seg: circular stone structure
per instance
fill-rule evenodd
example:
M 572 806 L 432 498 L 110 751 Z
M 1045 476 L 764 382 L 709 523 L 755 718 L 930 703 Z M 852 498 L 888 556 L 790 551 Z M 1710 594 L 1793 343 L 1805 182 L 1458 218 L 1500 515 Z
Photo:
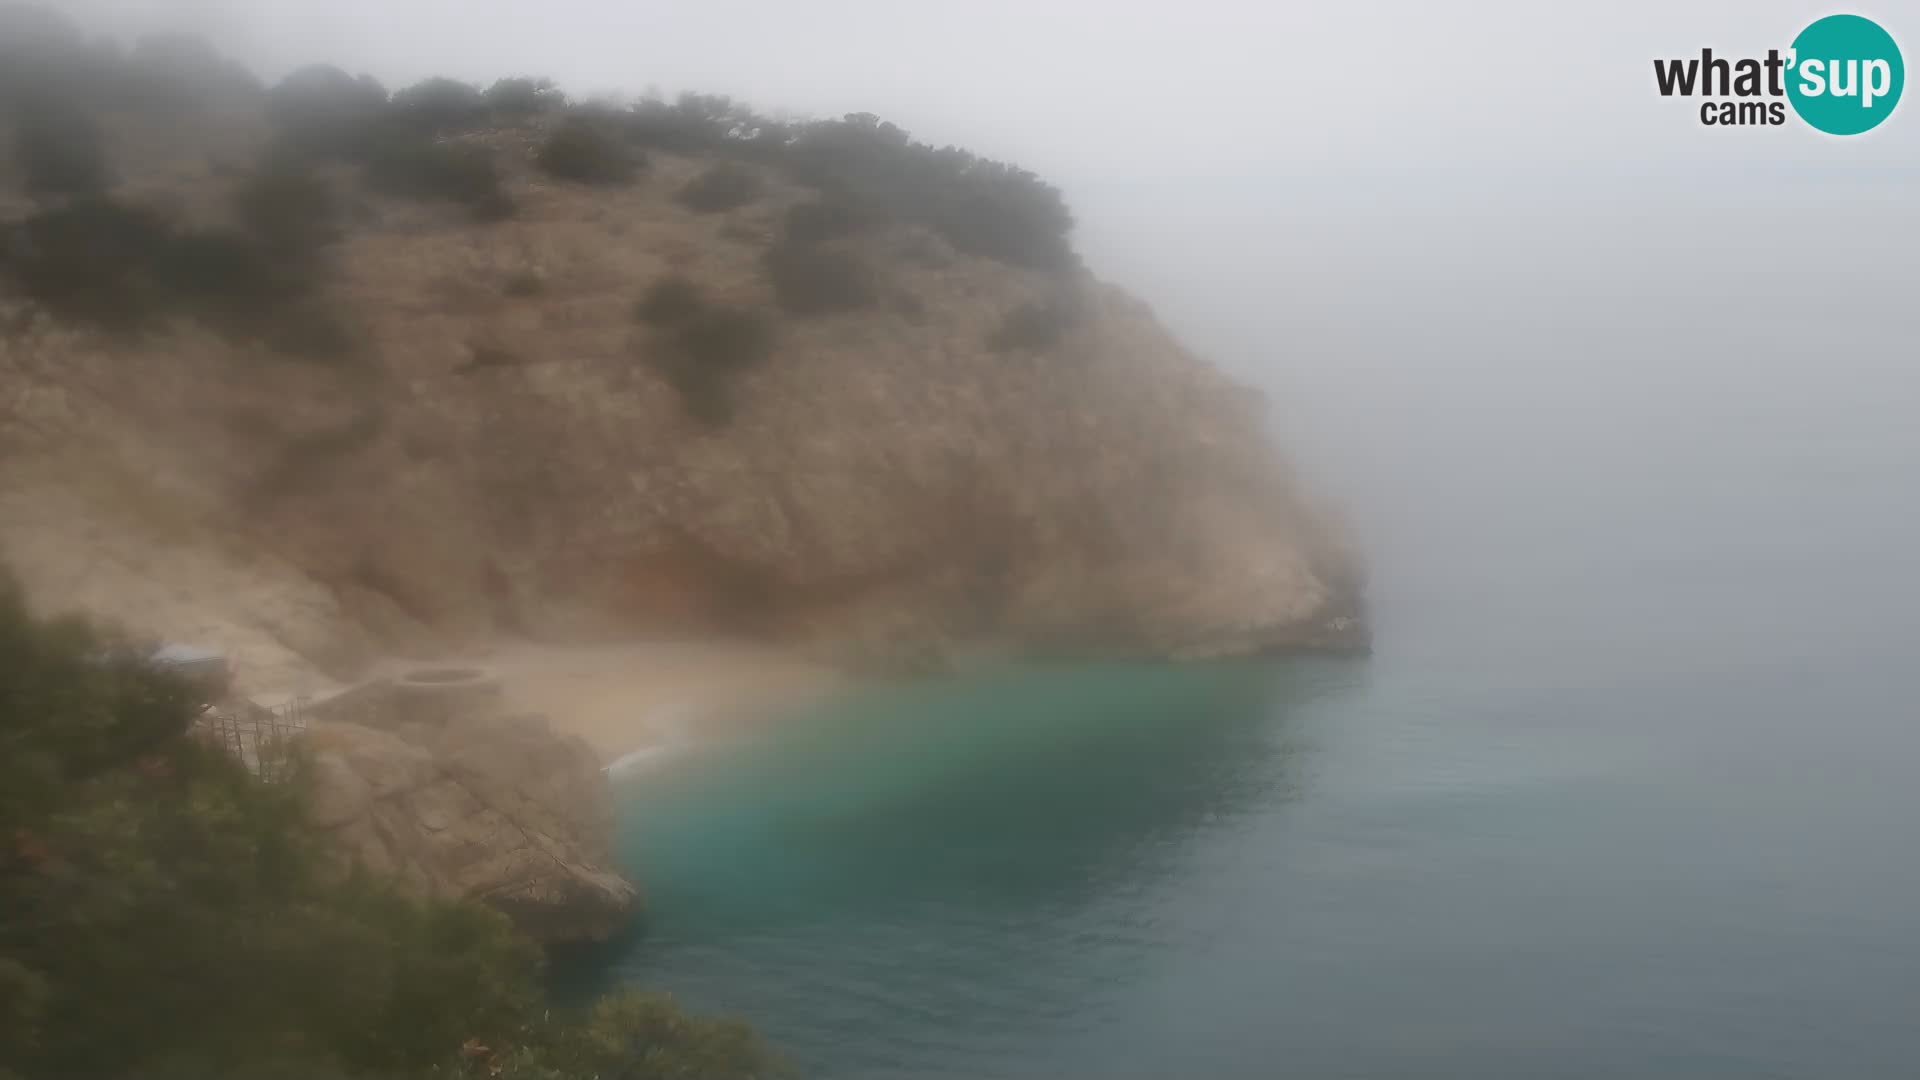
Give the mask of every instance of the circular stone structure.
M 491 718 L 500 714 L 502 698 L 500 680 L 491 672 L 477 667 L 449 666 L 405 671 L 394 677 L 393 683 L 402 720 L 438 724 Z

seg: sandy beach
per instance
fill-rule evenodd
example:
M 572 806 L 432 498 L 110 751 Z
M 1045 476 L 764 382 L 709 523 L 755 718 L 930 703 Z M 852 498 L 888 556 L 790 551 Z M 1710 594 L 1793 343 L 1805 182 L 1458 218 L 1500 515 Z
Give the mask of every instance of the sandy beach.
M 843 679 L 837 672 L 764 647 L 728 642 L 649 642 L 579 647 L 517 645 L 503 648 L 476 659 L 499 678 L 506 706 L 513 711 L 544 714 L 556 730 L 584 737 L 608 764 L 654 745 L 721 735 L 831 692 Z

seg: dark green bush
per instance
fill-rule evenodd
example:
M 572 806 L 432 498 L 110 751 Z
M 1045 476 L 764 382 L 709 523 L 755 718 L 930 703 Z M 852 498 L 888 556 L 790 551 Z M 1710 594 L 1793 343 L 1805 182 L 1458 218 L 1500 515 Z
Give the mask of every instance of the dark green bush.
M 233 326 L 265 317 L 270 308 L 301 292 L 305 284 L 300 269 L 245 233 L 223 229 L 175 231 L 157 253 L 152 272 L 165 288 L 202 314 Z
M 644 161 L 643 157 L 621 143 L 605 125 L 583 117 L 575 117 L 565 122 L 548 135 L 537 154 L 537 165 L 550 175 L 573 182 L 597 185 L 617 185 L 631 182 Z
M 870 268 L 854 254 L 815 246 L 781 242 L 769 249 L 764 259 L 769 278 L 782 308 L 795 315 L 810 316 L 861 309 L 873 305 L 880 294 Z
M 387 119 L 388 94 L 382 87 L 368 76 L 354 78 L 336 67 L 318 64 L 294 71 L 267 93 L 267 113 L 278 130 L 283 150 L 299 155 L 322 157 L 359 157 L 369 152 L 382 138 Z
M 1074 308 L 1062 300 L 1026 303 L 1007 313 L 995 331 L 988 336 L 987 344 L 990 349 L 1000 352 L 1019 350 L 1044 351 L 1059 343 L 1078 320 Z
M 664 354 L 664 372 L 691 416 L 712 428 L 726 424 L 733 414 L 732 388 L 739 372 L 765 361 L 771 354 L 775 337 L 772 322 L 758 312 L 732 307 L 714 307 L 705 309 L 678 324 L 670 352 Z
M 71 620 L 36 620 L 13 581 L 0 573 L 0 807 L 0 1063 L 6 1077 L 207 1077 L 454 1078 L 528 1080 L 594 1076 L 650 1080 L 747 1080 L 775 1075 L 780 1065 L 743 1024 L 687 1017 L 664 998 L 616 994 L 583 1017 L 550 1014 L 539 1001 L 539 953 L 497 913 L 473 903 L 411 900 L 360 873 L 342 878 L 309 818 L 305 774 L 296 755 L 280 781 L 265 784 L 223 748 L 191 734 L 201 697 L 190 684 L 145 662 L 146 651 Z
M 956 249 L 1019 265 L 1058 271 L 1077 265 L 1069 242 L 1073 221 L 1058 191 L 1026 171 L 954 148 L 915 143 L 905 131 L 870 114 L 853 114 L 839 120 L 790 125 L 772 121 L 723 98 L 683 95 L 676 103 L 646 102 L 634 108 L 623 124 L 633 141 L 679 152 L 708 151 L 785 167 L 793 176 L 822 190 L 838 203 L 859 207 L 866 216 L 920 222 L 943 234 Z
M 937 148 L 912 141 L 906 132 L 869 114 L 852 114 L 841 120 L 806 124 L 793 139 L 782 157 L 796 176 L 857 205 L 906 220 L 924 222 L 942 233 L 957 249 L 1019 265 L 1061 271 L 1075 265 L 1069 238 L 1073 221 L 1058 191 L 1028 172 L 951 147 Z
M 329 186 L 315 172 L 292 161 L 270 161 L 240 184 L 233 195 L 236 213 L 242 224 L 260 241 L 289 256 L 302 256 L 338 237 L 341 221 L 340 209 Z
M 434 77 L 395 92 L 390 101 L 388 112 L 395 121 L 413 131 L 433 135 L 461 132 L 477 127 L 486 119 L 488 107 L 480 91 L 474 86 L 444 77 Z
M 753 202 L 761 197 L 764 185 L 758 172 L 736 163 L 724 162 L 707 169 L 690 181 L 678 194 L 678 200 L 690 209 L 701 212 L 721 212 L 735 209 Z
M 684 275 L 670 274 L 655 282 L 648 290 L 636 307 L 636 316 L 644 322 L 657 326 L 679 325 L 687 322 L 704 309 L 704 299 L 698 286 Z
M 734 307 L 713 307 L 698 313 L 684 323 L 678 334 L 678 341 L 688 360 L 703 368 L 719 371 L 737 371 L 760 363 L 770 356 L 774 340 L 774 330 L 772 322 L 758 312 Z
M 28 191 L 37 195 L 92 195 L 102 193 L 113 181 L 101 132 L 94 120 L 82 110 L 64 104 L 38 103 L 19 110 L 15 135 L 15 157 L 24 174 Z
M 4 257 L 5 270 L 18 289 L 58 315 L 118 330 L 133 330 L 149 322 L 162 307 L 163 293 L 153 270 L 171 237 L 167 224 L 158 214 L 101 199 L 86 199 L 36 214 L 12 226 Z
M 785 213 L 784 234 L 788 243 L 798 246 L 808 246 L 857 232 L 871 224 L 868 215 L 853 207 L 838 201 L 816 201 L 794 205 Z
M 21 1013 L 17 999 L 1 1001 L 5 1026 L 26 1036 L 0 1044 L 0 1074 L 24 1076 L 245 1075 L 399 1075 L 425 1072 L 472 1036 L 511 1036 L 533 1006 L 537 955 L 495 914 L 470 905 L 414 903 L 360 881 L 335 882 L 326 875 L 318 837 L 307 827 L 302 783 L 263 784 L 227 753 L 189 735 L 197 699 L 182 681 L 142 663 L 142 653 L 70 623 L 40 624 L 27 615 L 16 588 L 0 581 L 0 738 L 9 748 L 0 772 L 0 833 L 10 840 L 0 858 L 0 926 L 32 931 L 0 935 L 0 967 L 40 988 L 40 1009 Z
M 480 220 L 495 220 L 513 214 L 513 201 L 506 191 L 491 151 L 484 146 L 468 143 L 428 141 L 416 138 L 392 137 L 382 141 L 367 158 L 366 180 L 374 189 L 387 194 L 425 200 L 442 200 L 468 207 Z
M 171 315 L 191 316 L 223 332 L 266 341 L 299 340 L 301 355 L 340 355 L 348 346 L 308 344 L 320 335 L 305 327 L 313 321 L 301 309 L 317 286 L 320 267 L 312 260 L 290 256 L 250 233 L 231 229 L 178 229 L 154 212 L 101 199 L 86 199 L 36 214 L 10 227 L 1 268 L 19 290 L 59 316 L 117 331 L 137 331 Z
M 484 105 L 495 114 L 510 117 L 536 115 L 565 108 L 566 96 L 556 87 L 551 79 L 541 78 L 517 77 L 498 79 L 484 93 Z
M 734 119 L 735 106 L 725 97 L 684 94 L 675 102 L 643 101 L 633 106 L 621 119 L 621 130 L 629 141 L 636 145 L 681 153 L 689 153 L 717 146 L 725 139 Z

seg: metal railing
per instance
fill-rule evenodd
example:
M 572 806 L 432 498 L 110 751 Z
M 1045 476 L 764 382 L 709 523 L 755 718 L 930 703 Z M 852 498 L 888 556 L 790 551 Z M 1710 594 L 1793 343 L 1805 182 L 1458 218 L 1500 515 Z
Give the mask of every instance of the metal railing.
M 307 699 L 301 698 L 270 709 L 243 701 L 236 705 L 217 705 L 202 713 L 195 726 L 202 736 L 225 749 L 265 782 L 277 782 L 290 774 L 291 762 L 288 751 L 293 738 L 308 728 Z

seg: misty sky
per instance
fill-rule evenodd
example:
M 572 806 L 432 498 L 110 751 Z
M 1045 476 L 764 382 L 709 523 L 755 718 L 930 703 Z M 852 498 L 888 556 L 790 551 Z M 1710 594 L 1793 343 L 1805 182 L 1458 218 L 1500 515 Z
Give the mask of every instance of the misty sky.
M 320 59 L 371 72 L 393 86 L 440 73 L 479 82 L 514 72 L 548 73 L 574 92 L 692 89 L 735 94 L 765 107 L 820 115 L 868 109 L 895 118 L 933 142 L 958 142 L 1022 161 L 1077 187 L 1117 175 L 1130 185 L 1405 168 L 1448 172 L 1581 165 L 1643 173 L 1733 158 L 1765 168 L 1920 167 L 1920 123 L 1835 145 L 1805 129 L 1704 132 L 1679 103 L 1659 101 L 1652 89 L 1650 59 L 1713 48 L 1726 55 L 1762 54 L 1829 9 L 1806 0 L 1566 3 L 1519 0 L 1283 3 L 1109 0 L 976 0 L 964 4 L 890 0 L 704 0 L 696 2 L 605 0 L 70 0 L 57 4 L 92 26 L 124 33 L 180 25 L 205 33 L 269 78 Z M 1896 37 L 1920 24 L 1920 6 L 1871 0 L 1861 13 L 1882 15 Z

